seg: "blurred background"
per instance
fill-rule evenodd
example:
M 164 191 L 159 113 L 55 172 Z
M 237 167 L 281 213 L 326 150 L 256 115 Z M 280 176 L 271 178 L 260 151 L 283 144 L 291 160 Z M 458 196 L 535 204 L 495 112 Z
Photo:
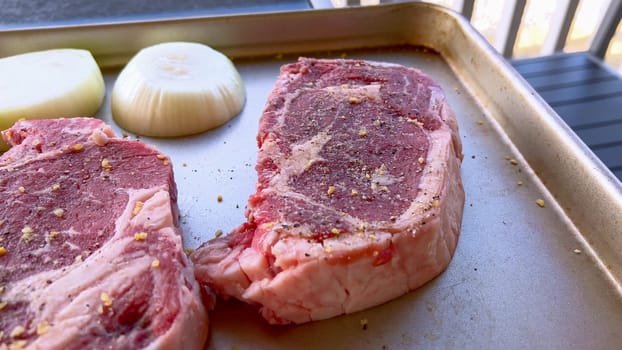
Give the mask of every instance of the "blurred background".
M 521 22 L 519 26 L 512 56 L 515 59 L 534 57 L 550 54 L 544 44 L 552 33 L 551 28 L 565 13 L 565 9 L 569 2 L 568 0 L 526 0 Z M 563 48 L 564 52 L 588 51 L 590 44 L 612 1 L 621 1 L 619 0 L 579 0 L 576 6 L 574 17 L 571 22 L 567 38 Z M 474 0 L 471 21 L 474 27 L 494 46 L 500 50 L 497 37 L 500 24 L 513 14 L 511 6 L 516 2 L 513 0 Z M 622 29 L 618 24 L 613 38 L 604 58 L 605 62 L 617 70 L 622 72 Z M 460 11 L 464 0 L 424 0 L 427 2 L 439 4 Z M 334 7 L 343 7 L 354 2 L 345 0 L 331 0 Z M 360 4 L 364 6 L 374 5 L 388 1 L 374 0 L 361 0 Z

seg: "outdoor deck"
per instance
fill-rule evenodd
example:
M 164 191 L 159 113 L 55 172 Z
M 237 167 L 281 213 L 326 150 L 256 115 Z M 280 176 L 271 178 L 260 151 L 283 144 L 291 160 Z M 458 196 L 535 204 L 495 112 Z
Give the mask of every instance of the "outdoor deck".
M 511 62 L 516 69 L 594 152 L 621 181 L 622 179 L 622 79 L 619 74 L 611 69 L 587 52 L 561 53 L 548 56 L 527 59 L 515 60 Z

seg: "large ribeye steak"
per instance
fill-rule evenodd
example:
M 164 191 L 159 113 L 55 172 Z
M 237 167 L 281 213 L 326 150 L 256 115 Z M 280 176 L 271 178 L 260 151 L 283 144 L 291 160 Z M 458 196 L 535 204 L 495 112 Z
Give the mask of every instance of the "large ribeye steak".
M 3 204 L 0 210 L 0 343 L 12 348 L 47 349 L 201 349 L 207 337 L 207 317 L 190 263 L 183 250 L 179 226 L 175 184 L 170 160 L 153 148 L 135 140 L 116 138 L 111 128 L 98 119 L 77 118 L 18 122 L 2 135 L 13 147 L 0 157 L 0 194 Z
M 462 154 L 456 119 L 439 85 L 418 70 L 398 65 L 358 60 L 321 60 L 301 58 L 298 62 L 283 66 L 260 121 L 258 136 L 257 192 L 249 198 L 246 214 L 248 221 L 226 236 L 207 241 L 192 255 L 197 279 L 218 294 L 261 305 L 262 315 L 272 323 L 299 323 L 327 318 L 363 309 L 388 301 L 420 286 L 445 269 L 455 250 L 461 225 L 464 197 L 460 173 Z

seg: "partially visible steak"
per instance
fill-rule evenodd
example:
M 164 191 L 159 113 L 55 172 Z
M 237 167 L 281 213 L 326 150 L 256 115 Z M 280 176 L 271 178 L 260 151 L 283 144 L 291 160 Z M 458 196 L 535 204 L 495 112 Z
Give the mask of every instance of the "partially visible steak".
M 170 161 L 155 149 L 137 141 L 116 138 L 111 128 L 98 119 L 76 118 L 18 122 L 2 136 L 14 146 L 0 157 L 0 194 L 3 203 L 0 212 L 0 344 L 33 349 L 201 349 L 207 337 L 207 317 L 190 264 L 183 250 L 178 220 L 175 185 Z
M 321 60 L 301 58 L 298 62 L 283 66 L 260 122 L 258 137 L 257 192 L 249 198 L 246 214 L 248 221 L 228 235 L 205 242 L 192 256 L 198 281 L 224 297 L 232 297 L 261 306 L 262 315 L 271 323 L 300 323 L 327 318 L 368 308 L 395 298 L 424 284 L 446 268 L 456 247 L 462 219 L 464 192 L 460 174 L 462 154 L 456 119 L 440 87 L 421 71 L 399 65 L 357 60 Z

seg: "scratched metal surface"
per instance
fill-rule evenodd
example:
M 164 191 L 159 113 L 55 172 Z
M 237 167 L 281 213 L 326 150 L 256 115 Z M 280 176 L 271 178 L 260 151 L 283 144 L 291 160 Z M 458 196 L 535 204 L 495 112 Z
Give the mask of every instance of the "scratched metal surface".
M 206 18 L 182 18 L 177 20 L 0 33 L 5 42 L 0 54 L 68 44 L 91 49 L 104 69 L 109 96 L 119 67 L 140 48 L 163 40 L 192 40 L 206 43 L 231 55 L 246 85 L 248 99 L 242 113 L 227 124 L 215 130 L 188 138 L 164 139 L 140 138 L 170 155 L 174 165 L 186 246 L 194 248 L 220 230 L 227 232 L 244 221 L 244 206 L 255 185 L 256 135 L 259 117 L 281 64 L 295 60 L 298 55 L 360 58 L 392 62 L 420 68 L 442 85 L 458 118 L 464 149 L 462 172 L 467 197 L 460 240 L 454 258 L 446 271 L 420 289 L 378 307 L 354 314 L 298 326 L 273 327 L 266 324 L 251 307 L 235 302 L 219 303 L 211 315 L 211 336 L 206 349 L 497 349 L 501 348 L 558 349 L 617 349 L 622 342 L 622 304 L 620 281 L 622 241 L 621 227 L 622 199 L 620 184 L 509 66 L 486 45 L 465 20 L 439 6 L 411 3 L 365 8 Z M 112 120 L 108 98 L 98 115 L 122 133 Z M 363 318 L 369 323 L 365 330 L 360 324 Z M 543 198 L 544 209 L 534 202 Z M 515 166 L 507 158 L 517 160 Z

